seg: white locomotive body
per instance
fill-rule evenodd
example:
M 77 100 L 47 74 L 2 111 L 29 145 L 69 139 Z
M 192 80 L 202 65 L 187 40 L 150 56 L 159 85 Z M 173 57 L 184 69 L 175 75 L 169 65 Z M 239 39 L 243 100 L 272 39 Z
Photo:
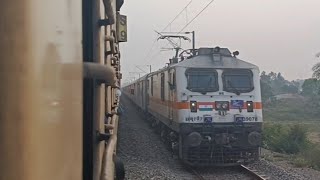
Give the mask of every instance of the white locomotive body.
M 128 85 L 123 88 L 124 93 L 144 112 L 153 125 L 160 130 L 162 138 L 171 144 L 173 149 L 185 163 L 197 166 L 224 165 L 231 165 L 253 160 L 259 158 L 259 149 L 261 142 L 262 110 L 259 70 L 257 66 L 238 59 L 231 55 L 230 51 L 226 48 L 200 48 L 195 55 L 177 63 L 171 64 L 167 67 L 147 75 Z

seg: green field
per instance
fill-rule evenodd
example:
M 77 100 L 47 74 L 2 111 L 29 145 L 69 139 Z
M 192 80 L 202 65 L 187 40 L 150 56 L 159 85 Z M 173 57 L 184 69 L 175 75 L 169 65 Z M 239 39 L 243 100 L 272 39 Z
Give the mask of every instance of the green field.
M 270 102 L 264 106 L 263 117 L 264 115 L 264 146 L 268 149 L 278 152 L 288 154 L 292 163 L 293 164 L 298 167 L 311 167 L 315 169 L 320 169 L 320 158 L 315 158 L 320 156 L 320 110 L 306 100 L 302 99 L 292 99 L 288 100 L 282 100 Z

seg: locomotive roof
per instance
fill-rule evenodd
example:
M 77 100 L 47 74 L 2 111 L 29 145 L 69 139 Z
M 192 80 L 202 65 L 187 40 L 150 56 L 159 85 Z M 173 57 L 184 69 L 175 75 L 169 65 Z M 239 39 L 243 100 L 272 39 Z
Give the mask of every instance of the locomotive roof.
M 131 83 L 130 84 L 138 82 L 145 79 L 151 75 L 154 74 L 158 73 L 167 69 L 174 68 L 172 67 L 201 68 L 207 68 L 228 69 L 236 68 L 243 69 L 260 69 L 255 65 L 232 56 L 231 53 L 228 48 L 220 48 L 220 49 L 219 53 L 215 53 L 203 54 L 197 55 L 174 64 L 172 64 L 168 66 L 148 74 L 147 74 Z M 220 61 L 215 61 L 213 57 L 213 54 L 222 56 Z M 200 48 L 199 50 L 203 49 L 204 50 L 208 49 L 210 50 L 214 48 Z
M 221 61 L 214 61 L 210 55 L 200 55 L 193 57 L 179 62 L 168 67 L 189 67 L 208 68 L 240 68 L 255 69 L 259 69 L 258 66 L 255 65 L 239 59 L 231 56 L 221 56 Z

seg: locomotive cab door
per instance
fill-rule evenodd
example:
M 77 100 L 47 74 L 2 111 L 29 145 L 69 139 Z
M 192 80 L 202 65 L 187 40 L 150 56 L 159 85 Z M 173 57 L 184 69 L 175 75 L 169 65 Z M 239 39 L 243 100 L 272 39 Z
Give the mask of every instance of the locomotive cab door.
M 174 109 L 173 111 L 174 105 L 174 99 L 175 83 L 175 74 L 174 69 L 170 70 L 169 69 L 168 88 L 169 103 L 168 110 L 170 112 L 168 112 L 170 123 L 174 122 L 173 121 L 174 113 L 173 114 Z

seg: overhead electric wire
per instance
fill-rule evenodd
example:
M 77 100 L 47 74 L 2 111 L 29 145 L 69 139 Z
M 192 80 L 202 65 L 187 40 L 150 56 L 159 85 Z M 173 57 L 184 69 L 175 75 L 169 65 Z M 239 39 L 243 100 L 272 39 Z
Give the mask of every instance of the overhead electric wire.
M 142 73 L 148 73 L 146 71 L 137 66 L 135 67 L 142 71 Z
M 186 28 L 200 15 L 216 0 L 211 0 L 195 17 L 190 20 L 192 21 L 190 21 L 178 32 L 177 33 L 177 34 L 180 33 Z M 173 20 L 169 22 L 167 26 L 165 26 L 165 27 L 161 32 L 165 31 L 181 14 L 185 11 L 187 7 L 191 4 L 192 0 L 173 18 Z M 157 41 L 157 39 L 155 39 L 150 48 L 146 56 L 145 55 L 144 61 L 149 57 Z M 160 54 L 161 51 L 159 51 L 159 52 L 152 56 L 153 57 L 159 54 Z M 150 60 L 152 59 L 151 57 Z
M 191 4 L 193 0 L 191 0 L 173 19 L 173 20 L 170 21 L 164 28 L 161 32 L 166 30 L 178 17 L 182 14 L 187 7 Z M 144 59 L 145 60 L 148 58 L 152 51 L 155 44 L 156 44 L 157 40 L 157 37 L 153 42 L 149 50 L 148 51 L 148 52 Z
M 185 28 L 189 26 L 196 18 L 210 6 L 215 0 L 211 0 L 197 15 L 183 27 L 178 33 L 182 32 Z
M 174 18 L 161 32 L 165 30 L 179 17 L 185 10 L 186 8 L 187 10 L 187 8 L 192 2 L 192 0 L 177 14 Z
M 177 34 L 181 33 L 184 29 L 190 25 L 195 19 L 209 7 L 215 0 L 211 0 L 197 15 L 193 18 L 192 17 L 191 21 L 188 22 L 180 31 L 175 34 Z M 180 48 L 183 50 L 185 49 Z

